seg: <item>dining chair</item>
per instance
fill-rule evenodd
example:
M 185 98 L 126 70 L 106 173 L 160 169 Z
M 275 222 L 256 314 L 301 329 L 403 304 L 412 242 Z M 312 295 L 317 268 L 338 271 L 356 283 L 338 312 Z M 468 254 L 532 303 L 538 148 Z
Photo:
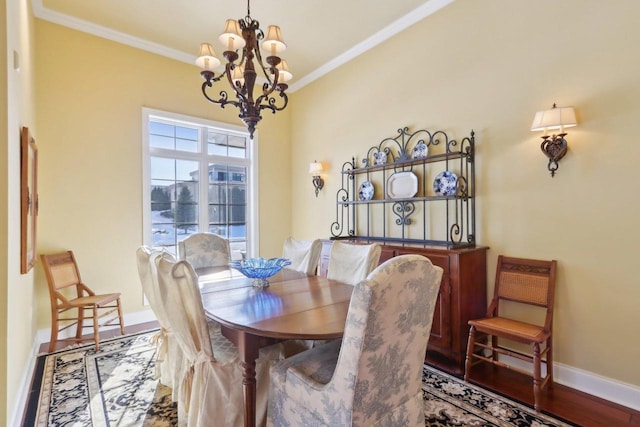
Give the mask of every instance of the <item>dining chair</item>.
M 379 244 L 359 245 L 361 244 L 350 244 L 334 241 L 331 248 L 328 267 L 327 278 L 354 285 L 365 279 L 376 267 L 378 264 L 381 252 L 381 248 Z
M 204 232 L 199 232 L 191 235 L 178 243 L 178 260 L 187 260 L 196 269 L 210 267 L 227 266 L 231 259 L 230 245 L 228 239 L 212 233 Z
M 403 255 L 390 259 L 379 266 L 365 279 L 355 286 L 348 310 L 343 339 L 330 342 L 275 363 L 271 370 L 271 383 L 269 395 L 268 426 L 301 426 L 305 425 L 324 426 L 424 426 L 422 383 L 422 369 L 443 269 L 433 265 L 428 258 L 418 255 Z
M 315 275 L 318 264 L 322 247 L 322 243 L 319 239 L 311 240 L 313 241 L 296 239 L 292 237 L 288 237 L 285 241 L 283 247 L 283 258 L 287 258 L 291 261 L 291 265 L 287 268 L 303 272 L 309 275 Z
M 94 340 L 95 344 L 95 350 L 99 351 L 99 333 L 101 328 L 118 325 L 123 336 L 125 332 L 120 299 L 120 293 L 97 294 L 82 281 L 75 257 L 72 251 L 51 254 L 40 254 L 49 289 L 52 320 L 49 352 L 53 352 L 58 342 L 78 342 Z M 76 331 L 75 337 L 67 338 L 59 338 L 59 333 L 75 325 Z M 82 332 L 84 328 L 92 328 L 94 334 L 89 338 L 84 338 Z M 73 312 L 77 313 L 77 317 L 66 317 Z M 84 324 L 85 320 L 92 321 L 88 326 Z
M 173 401 L 177 400 L 177 389 L 173 386 L 180 377 L 179 371 L 182 364 L 182 353 L 177 343 L 169 320 L 169 316 L 160 300 L 161 296 L 158 284 L 156 257 L 163 257 L 170 261 L 175 261 L 174 256 L 163 250 L 157 250 L 147 246 L 140 246 L 136 252 L 136 256 L 139 275 L 144 294 L 160 326 L 159 331 L 152 337 L 156 345 L 156 376 L 162 384 L 173 389 Z
M 195 271 L 190 263 L 183 260 L 175 263 L 159 256 L 156 260 L 161 300 L 169 314 L 169 319 L 179 346 L 183 352 L 184 362 L 181 379 L 178 385 L 178 413 L 179 423 L 192 427 L 200 427 L 213 425 L 225 427 L 242 426 L 244 418 L 243 397 L 243 369 L 237 348 L 222 335 L 219 328 L 215 331 L 208 327 Z M 261 348 L 255 369 L 257 386 L 256 399 L 256 418 L 258 426 L 264 424 L 266 417 L 270 362 L 282 358 L 282 344 Z
M 508 257 L 500 255 L 497 264 L 494 294 L 485 318 L 469 320 L 470 328 L 467 349 L 464 379 L 469 382 L 472 365 L 487 362 L 526 374 L 533 377 L 534 406 L 537 412 L 540 408 L 541 391 L 547 385 L 552 386 L 553 379 L 552 330 L 555 286 L 557 262 Z M 532 366 L 532 372 L 506 363 L 499 355 L 509 356 L 526 362 Z M 536 314 L 527 309 L 527 319 L 517 318 L 515 314 L 526 306 L 540 307 L 539 321 L 532 321 Z M 505 345 L 501 340 L 523 343 L 529 346 L 530 352 L 515 350 Z M 502 309 L 509 310 L 508 316 L 501 312 Z M 542 365 L 546 374 L 542 375 Z M 491 340 L 485 340 L 489 335 Z M 485 350 L 491 354 L 486 355 Z

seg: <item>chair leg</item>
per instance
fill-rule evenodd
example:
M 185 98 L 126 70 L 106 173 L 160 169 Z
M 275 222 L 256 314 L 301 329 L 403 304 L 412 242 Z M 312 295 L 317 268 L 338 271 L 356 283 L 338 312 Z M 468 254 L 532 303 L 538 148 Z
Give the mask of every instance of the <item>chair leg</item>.
M 93 312 L 93 326 L 94 332 L 95 348 L 96 352 L 99 351 L 99 326 L 98 311 L 97 313 L 98 307 L 94 304 L 92 308 Z
M 494 350 L 498 347 L 498 337 L 494 335 L 491 336 L 492 350 L 492 360 L 495 362 L 499 361 L 498 360 L 498 352 Z
M 550 387 L 552 387 L 554 382 L 553 377 L 553 358 L 552 343 L 552 339 L 553 338 L 549 337 L 546 343 L 547 349 L 548 349 L 546 355 L 546 361 L 547 375 L 549 376 L 548 385 Z
M 117 301 L 117 306 L 119 319 L 121 334 L 124 335 L 125 333 L 123 318 L 120 298 L 118 298 Z
M 48 351 L 51 352 L 55 351 L 56 346 L 58 333 L 59 323 L 58 318 L 58 314 L 57 310 L 53 312 L 52 313 L 52 318 L 51 333 L 49 347 Z
M 534 406 L 536 411 L 540 411 L 540 406 L 539 404 L 541 392 L 541 368 L 540 347 L 539 343 L 534 343 L 533 362 L 533 382 L 534 402 Z
M 472 364 L 472 360 L 475 343 L 475 335 L 476 331 L 474 326 L 471 326 L 470 328 L 468 340 L 466 358 L 465 364 L 465 368 L 464 381 L 468 381 Z
M 78 320 L 76 324 L 76 340 L 80 341 L 82 339 L 84 322 L 84 308 L 79 306 L 78 311 Z

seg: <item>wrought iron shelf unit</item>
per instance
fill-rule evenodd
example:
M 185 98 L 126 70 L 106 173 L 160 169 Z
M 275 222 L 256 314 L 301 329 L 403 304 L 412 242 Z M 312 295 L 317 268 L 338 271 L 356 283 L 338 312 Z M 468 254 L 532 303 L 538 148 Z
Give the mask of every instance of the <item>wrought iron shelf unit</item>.
M 378 145 L 370 147 L 365 156 L 357 164 L 355 157 L 343 164 L 341 186 L 336 195 L 336 220 L 331 226 L 332 239 L 352 239 L 389 243 L 456 248 L 475 246 L 475 139 L 473 131 L 458 142 L 442 131 L 431 132 L 425 129 L 412 132 L 406 127 L 398 130 L 398 136 L 383 139 Z M 450 193 L 438 194 L 433 186 L 434 179 L 440 182 L 443 171 L 452 172 L 457 179 L 457 186 Z M 391 177 L 402 172 L 403 183 L 410 182 L 410 188 L 390 191 Z M 362 194 L 364 184 L 369 194 Z M 393 179 L 394 184 L 401 179 Z

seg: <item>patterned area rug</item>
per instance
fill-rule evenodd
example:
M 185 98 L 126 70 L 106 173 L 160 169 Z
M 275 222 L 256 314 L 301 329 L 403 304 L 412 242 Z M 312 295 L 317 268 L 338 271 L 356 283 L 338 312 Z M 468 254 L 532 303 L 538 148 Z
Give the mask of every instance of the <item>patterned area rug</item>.
M 177 408 L 171 400 L 171 389 L 162 385 L 155 379 L 155 344 L 151 342 L 154 331 L 101 341 L 100 351 L 96 353 L 93 345 L 76 347 L 40 356 L 36 365 L 36 372 L 41 369 L 42 373 L 38 394 L 35 389 L 31 396 L 38 396 L 37 404 L 30 404 L 25 417 L 25 425 L 61 427 L 66 426 L 177 426 Z
M 38 357 L 34 383 L 25 416 L 24 426 L 76 426 L 177 426 L 177 412 L 175 404 L 171 402 L 171 390 L 154 379 L 155 346 L 151 341 L 154 331 L 102 341 L 99 353 L 95 353 L 93 345 L 74 347 Z M 423 372 L 423 385 L 425 420 L 425 426 L 566 426 L 570 425 L 542 414 L 537 414 L 529 407 L 513 402 L 425 365 Z

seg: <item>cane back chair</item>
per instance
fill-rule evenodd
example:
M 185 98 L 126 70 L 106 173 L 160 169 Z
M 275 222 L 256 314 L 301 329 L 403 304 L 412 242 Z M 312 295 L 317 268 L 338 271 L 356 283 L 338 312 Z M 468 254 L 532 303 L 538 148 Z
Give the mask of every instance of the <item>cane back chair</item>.
M 120 293 L 96 294 L 86 285 L 82 282 L 76 260 L 72 251 L 46 255 L 42 253 L 41 257 L 48 284 L 50 296 L 52 317 L 51 336 L 49 347 L 49 353 L 54 350 L 58 342 L 78 342 L 94 340 L 96 352 L 99 348 L 99 328 L 107 326 L 119 325 L 121 334 L 125 334 L 120 298 Z M 76 331 L 75 337 L 67 338 L 59 338 L 57 334 L 75 325 Z M 93 328 L 93 337 L 84 338 L 82 332 L 84 328 Z M 77 317 L 66 317 L 68 312 L 73 312 L 77 309 Z M 84 320 L 91 320 L 91 325 L 85 325 Z M 91 315 L 85 315 L 85 311 L 90 311 Z M 102 324 L 100 319 L 104 319 Z
M 464 379 L 468 382 L 472 366 L 479 363 L 487 362 L 533 376 L 534 405 L 536 410 L 540 409 L 541 390 L 547 385 L 553 383 L 552 331 L 556 272 L 556 260 L 546 261 L 506 257 L 501 255 L 498 259 L 494 295 L 487 312 L 487 318 L 469 320 L 470 329 L 468 341 Z M 544 322 L 530 323 L 529 318 L 525 321 L 513 319 L 516 307 L 510 307 L 510 317 L 505 317 L 500 313 L 501 303 L 505 303 L 503 310 L 514 303 L 537 306 L 543 308 Z M 519 367 L 512 366 L 498 358 L 499 354 L 516 358 L 532 364 L 532 372 Z M 504 339 L 530 345 L 531 351 L 517 351 L 507 347 L 498 339 Z M 545 373 L 543 378 L 542 371 L 543 363 L 545 367 Z M 491 336 L 491 340 L 483 340 L 486 336 Z M 535 312 L 528 315 L 535 316 Z M 483 352 L 488 351 L 489 355 Z

